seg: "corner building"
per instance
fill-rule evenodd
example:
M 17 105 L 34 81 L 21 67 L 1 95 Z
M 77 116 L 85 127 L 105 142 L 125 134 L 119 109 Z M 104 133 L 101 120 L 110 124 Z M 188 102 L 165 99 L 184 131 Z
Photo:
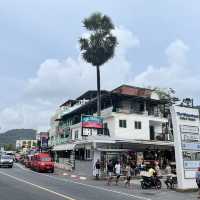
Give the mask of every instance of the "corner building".
M 68 100 L 60 106 L 51 120 L 51 125 L 49 145 L 52 147 L 52 151 L 56 162 L 63 165 L 66 168 L 72 168 L 85 175 L 92 175 L 95 162 L 99 158 L 101 162 L 101 174 L 106 173 L 106 163 L 110 160 L 116 161 L 117 160 L 121 161 L 123 168 L 127 162 L 133 162 L 137 164 L 143 163 L 148 166 L 152 164 L 156 159 L 163 168 L 168 163 L 172 165 L 175 164 L 173 138 L 173 132 L 169 124 L 170 118 L 169 106 L 165 100 L 160 100 L 156 92 L 150 89 L 135 87 L 127 85 L 122 85 L 111 91 L 101 91 L 101 116 L 103 119 L 103 128 L 99 129 L 95 128 L 86 128 L 82 127 L 81 116 L 86 115 L 93 116 L 97 116 L 97 104 L 96 91 L 87 91 L 75 100 Z

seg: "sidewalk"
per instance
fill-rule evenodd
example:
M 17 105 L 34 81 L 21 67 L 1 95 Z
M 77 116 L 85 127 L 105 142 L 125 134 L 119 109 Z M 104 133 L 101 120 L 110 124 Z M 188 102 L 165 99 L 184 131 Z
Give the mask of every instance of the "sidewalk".
M 141 197 L 143 197 L 139 199 L 158 200 L 174 200 L 172 199 L 181 200 L 192 200 L 197 199 L 197 192 L 187 192 L 185 193 L 177 192 L 174 190 L 167 189 L 164 183 L 164 179 L 160 180 L 162 181 L 162 189 L 158 190 L 159 189 L 142 189 L 140 183 L 141 179 L 136 178 L 131 180 L 131 184 L 130 188 L 125 187 L 124 181 L 121 180 L 117 186 L 116 186 L 115 182 L 115 178 L 113 178 L 111 186 L 107 186 L 107 182 L 104 178 L 104 180 L 95 180 L 92 176 L 90 177 L 86 177 L 86 179 L 81 179 L 82 176 L 79 175 L 74 172 L 67 172 L 64 170 L 60 170 L 56 169 L 55 171 L 55 175 L 57 175 L 61 178 L 65 180 L 68 179 L 79 184 L 87 186 L 90 185 L 91 187 L 98 188 L 103 188 L 106 190 L 112 191 L 116 191 L 120 193 L 125 193 L 136 196 Z

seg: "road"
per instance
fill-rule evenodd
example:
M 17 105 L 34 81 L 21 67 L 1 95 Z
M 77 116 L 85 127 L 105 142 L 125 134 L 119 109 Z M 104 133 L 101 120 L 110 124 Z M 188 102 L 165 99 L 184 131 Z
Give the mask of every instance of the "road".
M 34 172 L 19 165 L 15 165 L 12 169 L 2 168 L 0 170 L 0 199 L 3 200 L 56 200 L 109 200 L 156 200 L 161 199 L 163 200 L 174 199 L 178 200 L 191 199 L 189 200 L 196 199 L 196 194 L 185 194 L 173 192 L 163 191 L 143 191 L 136 189 L 131 191 L 124 188 L 120 189 L 120 187 L 106 187 L 102 182 L 97 183 L 94 181 L 85 181 L 87 182 L 73 180 L 69 178 L 64 178 L 54 175 L 45 174 Z

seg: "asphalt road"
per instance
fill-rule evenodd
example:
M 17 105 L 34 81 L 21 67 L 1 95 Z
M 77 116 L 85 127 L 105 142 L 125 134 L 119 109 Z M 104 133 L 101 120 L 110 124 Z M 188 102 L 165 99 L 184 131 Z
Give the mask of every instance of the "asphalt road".
M 97 183 L 94 181 L 77 181 L 70 179 L 64 178 L 54 175 L 45 174 L 34 172 L 19 165 L 15 165 L 12 169 L 0 168 L 0 200 L 65 200 L 123 200 L 159 200 L 157 199 L 168 200 L 174 199 L 178 200 L 191 199 L 196 199 L 196 194 L 183 194 L 169 191 L 165 190 L 157 191 L 144 191 L 136 189 L 134 190 L 127 190 L 123 188 L 117 187 L 107 187 L 101 183 Z
M 12 169 L 4 168 L 0 168 L 0 199 L 3 200 L 55 200 L 61 200 L 65 199 L 72 200 L 109 200 L 113 199 L 118 200 L 131 200 L 129 199 L 136 200 L 148 200 L 149 198 L 137 196 L 131 194 L 127 194 L 122 192 L 104 188 L 102 187 L 86 184 L 67 179 L 64 181 L 54 176 L 50 176 L 47 174 L 42 174 L 25 169 L 21 167 L 15 165 Z

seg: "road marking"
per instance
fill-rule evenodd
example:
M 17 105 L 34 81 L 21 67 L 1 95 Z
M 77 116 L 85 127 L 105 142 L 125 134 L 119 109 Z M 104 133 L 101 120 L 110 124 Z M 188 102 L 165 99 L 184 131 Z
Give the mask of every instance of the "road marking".
M 80 185 L 87 187 L 93 188 L 96 189 L 105 191 L 114 193 L 118 194 L 132 198 L 134 198 L 142 200 L 152 200 L 152 199 L 136 195 L 129 194 L 127 193 L 114 190 L 108 189 L 103 187 L 91 185 L 83 183 L 78 182 L 76 181 L 63 179 L 56 177 L 44 174 L 40 174 L 41 175 L 57 180 L 65 182 L 66 182 L 70 183 L 69 182 Z M 39 173 L 32 171 L 30 171 L 22 167 L 21 169 L 34 173 L 38 173 L 37 174 Z
M 23 183 L 25 183 L 40 189 L 56 195 L 65 199 L 70 200 L 75 200 L 75 199 L 63 194 L 61 194 L 47 188 L 40 186 L 24 180 L 25 179 L 21 179 L 17 177 L 10 175 L 1 171 L 0 170 L 0 174 L 4 175 L 5 176 L 9 177 Z

